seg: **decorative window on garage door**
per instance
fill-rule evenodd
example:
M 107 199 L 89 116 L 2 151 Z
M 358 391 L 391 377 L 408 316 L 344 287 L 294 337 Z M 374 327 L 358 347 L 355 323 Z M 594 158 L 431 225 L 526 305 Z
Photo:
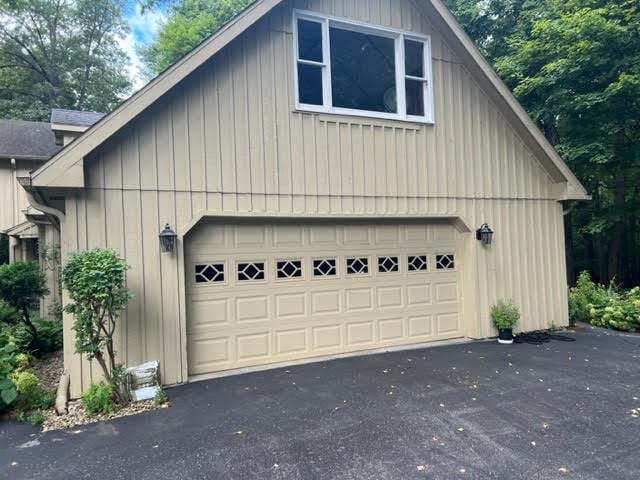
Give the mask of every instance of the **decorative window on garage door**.
M 336 263 L 336 259 L 332 258 L 328 259 L 319 259 L 313 260 L 313 275 L 316 277 L 320 277 L 335 276 L 337 273 Z
M 440 255 L 436 255 L 436 268 L 439 270 L 447 270 L 455 268 L 455 258 L 454 254 L 444 254 Z
M 238 281 L 246 281 L 265 280 L 265 262 L 239 262 L 237 265 L 237 275 Z
M 195 265 L 195 281 L 197 284 L 214 283 L 225 282 L 224 263 L 212 263 L 210 264 L 203 264 Z
M 346 272 L 348 275 L 355 274 L 368 274 L 368 257 L 356 257 L 354 258 L 346 258 Z
M 302 277 L 302 260 L 284 260 L 276 262 L 276 275 L 278 279 L 289 279 L 298 278 Z
M 379 256 L 378 259 L 378 273 L 390 273 L 399 271 L 399 258 L 396 256 Z
M 410 272 L 427 271 L 427 255 L 409 255 L 407 263 L 409 273 Z

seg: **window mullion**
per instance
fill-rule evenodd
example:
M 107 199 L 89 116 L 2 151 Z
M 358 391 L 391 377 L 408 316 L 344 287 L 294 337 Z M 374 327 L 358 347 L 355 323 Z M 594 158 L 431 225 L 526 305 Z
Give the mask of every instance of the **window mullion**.
M 399 35 L 396 39 L 396 47 L 395 51 L 396 57 L 396 80 L 397 114 L 403 117 L 407 117 L 406 99 L 405 76 L 405 63 L 404 40 L 404 35 Z
M 323 26 L 322 31 L 323 57 L 324 67 L 322 68 L 323 88 L 323 104 L 326 109 L 332 109 L 332 102 L 331 68 L 330 48 L 329 19 L 325 19 L 322 24 Z

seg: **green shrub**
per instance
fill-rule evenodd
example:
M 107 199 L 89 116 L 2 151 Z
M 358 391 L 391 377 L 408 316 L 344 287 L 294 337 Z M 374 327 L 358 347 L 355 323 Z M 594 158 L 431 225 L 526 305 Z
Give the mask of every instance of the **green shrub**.
M 160 387 L 156 393 L 154 397 L 154 401 L 155 405 L 161 405 L 165 404 L 168 400 L 166 393 L 162 387 Z
M 569 313 L 570 323 L 574 325 L 576 321 L 584 321 L 596 326 L 628 331 L 634 331 L 640 328 L 640 286 L 627 291 L 617 289 L 613 283 L 607 287 L 592 282 L 589 273 L 585 271 L 580 273 L 576 286 L 569 289 Z
M 498 300 L 491 308 L 490 315 L 495 328 L 499 329 L 510 329 L 515 325 L 520 317 L 519 308 L 510 300 Z
M 45 418 L 45 413 L 41 410 L 37 410 L 33 412 L 28 416 L 28 421 L 34 426 L 40 425 L 44 422 Z
M 9 306 L 18 312 L 20 321 L 30 330 L 32 337 L 31 343 L 29 347 L 37 350 L 39 341 L 37 329 L 32 319 L 32 313 L 31 308 L 34 303 L 39 301 L 42 296 L 48 293 L 45 276 L 36 262 L 31 261 L 29 262 L 15 262 L 4 265 L 0 265 L 0 298 Z
M 114 403 L 112 398 L 113 394 L 113 386 L 102 381 L 98 383 L 91 383 L 89 389 L 85 392 L 81 394 L 81 399 L 84 406 L 88 412 L 92 414 L 105 413 L 112 413 L 114 410 Z
M 20 318 L 18 313 L 16 310 L 1 299 L 0 300 L 0 325 L 13 325 L 19 322 Z
M 35 314 L 33 322 L 37 332 L 37 348 L 33 349 L 30 347 L 36 344 L 31 329 L 22 324 L 17 326 L 14 333 L 16 346 L 22 351 L 32 351 L 38 356 L 61 349 L 63 345 L 63 329 L 61 321 L 53 320 L 51 321 L 39 318 Z
M 10 378 L 15 368 L 15 345 L 10 343 L 0 347 L 0 412 L 1 412 L 8 408 L 18 398 L 18 393 L 14 384 Z
M 48 392 L 41 388 L 37 378 L 33 372 L 27 371 L 22 371 L 13 374 L 13 382 L 19 395 L 18 398 L 18 404 L 19 410 L 25 414 L 34 410 L 45 409 L 50 407 L 55 402 L 55 394 L 52 392 Z

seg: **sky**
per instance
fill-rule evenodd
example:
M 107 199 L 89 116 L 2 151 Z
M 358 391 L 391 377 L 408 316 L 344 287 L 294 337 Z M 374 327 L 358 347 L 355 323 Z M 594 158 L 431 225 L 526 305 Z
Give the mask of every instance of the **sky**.
M 127 72 L 133 83 L 134 91 L 138 90 L 147 83 L 148 79 L 144 77 L 142 61 L 137 53 L 138 48 L 147 44 L 153 39 L 160 25 L 166 18 L 166 9 L 157 9 L 147 10 L 141 14 L 141 7 L 132 0 L 130 3 L 130 7 L 124 16 L 129 26 L 129 33 L 123 38 L 119 39 L 120 45 L 129 57 L 130 60 Z

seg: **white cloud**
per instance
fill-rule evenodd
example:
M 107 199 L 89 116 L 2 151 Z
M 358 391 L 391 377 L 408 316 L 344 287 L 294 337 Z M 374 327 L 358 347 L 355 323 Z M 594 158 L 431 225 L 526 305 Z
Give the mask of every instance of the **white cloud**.
M 148 10 L 141 14 L 141 7 L 137 4 L 130 16 L 125 19 L 129 26 L 129 33 L 124 37 L 118 39 L 119 45 L 129 57 L 129 63 L 126 68 L 127 73 L 131 80 L 135 92 L 143 87 L 148 81 L 143 74 L 143 64 L 136 50 L 139 47 L 147 44 L 154 39 L 159 28 L 166 19 L 166 13 L 158 9 Z

